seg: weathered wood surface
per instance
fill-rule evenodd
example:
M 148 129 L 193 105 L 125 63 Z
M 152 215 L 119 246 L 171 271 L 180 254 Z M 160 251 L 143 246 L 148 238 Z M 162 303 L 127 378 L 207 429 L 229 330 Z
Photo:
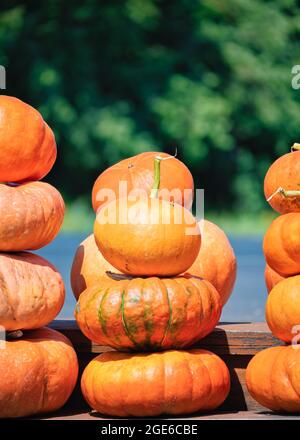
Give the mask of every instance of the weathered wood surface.
M 195 415 L 184 417 L 190 419 L 228 419 L 241 418 L 245 419 L 270 418 L 276 419 L 281 418 L 287 418 L 287 416 L 270 413 L 249 396 L 245 382 L 245 372 L 250 359 L 261 350 L 274 345 L 284 344 L 273 336 L 265 323 L 220 323 L 212 333 L 194 346 L 207 349 L 217 353 L 226 363 L 231 373 L 231 390 L 229 396 L 216 413 L 209 415 Z M 52 323 L 51 327 L 65 334 L 72 342 L 78 354 L 80 365 L 80 377 L 84 368 L 90 360 L 98 354 L 112 349 L 108 347 L 104 347 L 90 341 L 80 332 L 75 321 L 71 320 L 61 321 L 57 320 Z M 66 407 L 58 413 L 48 417 L 55 419 L 80 419 L 97 420 L 107 418 L 95 413 L 89 413 L 89 409 L 82 397 L 79 384 Z

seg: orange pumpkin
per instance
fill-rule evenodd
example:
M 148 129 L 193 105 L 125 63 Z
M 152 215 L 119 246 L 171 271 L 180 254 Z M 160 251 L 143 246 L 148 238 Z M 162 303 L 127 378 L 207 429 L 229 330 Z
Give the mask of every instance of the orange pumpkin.
M 292 346 L 272 347 L 261 351 L 253 357 L 248 366 L 246 372 L 246 381 L 248 389 L 252 397 L 263 406 L 275 411 L 281 412 L 300 413 L 300 350 Z
M 290 276 L 300 273 L 300 213 L 289 213 L 278 217 L 272 222 L 265 235 L 263 245 L 264 254 L 268 265 L 282 276 Z
M 159 197 L 185 206 L 189 209 L 192 205 L 193 201 L 193 193 L 194 187 L 193 178 L 188 168 L 179 160 L 165 153 L 151 152 L 145 152 L 121 161 L 109 168 L 99 175 L 94 185 L 92 192 L 92 202 L 95 213 L 107 201 L 105 197 L 103 198 L 101 194 L 101 190 L 112 190 L 117 200 L 121 197 L 119 190 L 119 182 L 126 182 L 128 192 L 138 189 L 146 191 L 146 194 L 150 195 L 154 180 L 154 169 L 153 165 L 155 156 L 158 156 L 169 159 L 164 161 L 161 172 Z M 173 191 L 170 198 L 168 196 L 170 191 Z M 186 195 L 183 194 L 186 189 Z
M 29 105 L 14 97 L 1 95 L 0 100 L 0 182 L 16 182 L 38 180 L 45 176 L 51 169 L 56 159 L 57 151 L 54 135 L 52 131 L 43 119 L 39 112 Z
M 91 234 L 78 247 L 75 254 L 71 270 L 71 286 L 75 297 L 78 299 L 80 294 L 88 287 L 96 284 L 104 277 L 106 277 L 106 272 L 110 272 L 119 273 L 114 267 L 107 262 L 99 250 L 96 244 L 95 239 L 93 234 Z
M 95 241 L 105 259 L 122 273 L 140 276 L 172 276 L 177 275 L 187 270 L 195 260 L 199 252 L 201 240 L 200 231 L 195 219 L 189 211 L 180 205 L 157 199 L 145 198 L 135 202 L 128 199 L 122 199 L 111 202 L 98 211 L 94 227 Z M 193 234 L 188 233 L 193 230 Z
M 124 277 L 120 280 L 109 280 L 105 278 L 96 285 L 89 288 L 80 295 L 75 312 L 76 319 L 81 330 L 89 339 L 102 345 L 108 345 L 119 350 L 140 350 L 178 348 L 187 346 L 202 338 L 211 332 L 219 320 L 222 308 L 219 294 L 211 284 L 203 279 L 179 277 L 171 279 L 147 278 L 143 279 L 139 278 L 129 279 Z
M 46 325 L 55 318 L 60 311 L 64 303 L 65 291 L 62 278 L 53 265 L 43 258 L 31 253 L 23 252 L 16 254 L 8 254 L 0 253 L 0 277 L 1 281 L 0 304 L 0 325 L 4 327 L 7 331 L 11 331 L 19 329 L 34 329 Z
M 282 214 L 293 212 L 300 212 L 300 182 L 299 178 L 300 172 L 300 144 L 294 144 L 291 152 L 282 156 L 271 165 L 265 177 L 264 184 L 264 190 L 266 198 L 274 210 Z
M 230 377 L 228 369 L 225 364 L 217 355 L 205 350 L 194 349 L 189 351 L 169 351 L 158 353 L 133 355 L 115 352 L 101 354 L 91 361 L 84 371 L 81 382 L 81 386 L 84 397 L 92 408 L 100 413 L 116 416 L 127 417 L 136 416 L 141 417 L 165 414 L 177 415 L 195 412 L 212 410 L 221 405 L 228 395 L 230 387 Z
M 267 289 L 269 293 L 273 288 L 276 285 L 285 278 L 271 268 L 268 264 L 266 264 L 265 269 L 265 281 L 267 288 Z
M 273 334 L 280 339 L 286 342 L 291 342 L 295 335 L 299 332 L 300 328 L 296 327 L 300 325 L 300 275 L 296 276 L 290 277 L 283 280 L 276 285 L 269 294 L 266 305 L 266 319 L 269 327 Z
M 0 184 L 0 210 L 1 214 L 0 231 L 0 251 L 17 251 L 38 249 L 50 243 L 58 233 L 62 224 L 64 216 L 64 202 L 59 192 L 52 186 L 44 182 L 31 182 L 15 186 Z
M 0 418 L 9 418 L 27 416 L 39 413 L 44 413 L 57 410 L 64 405 L 70 396 L 76 384 L 78 373 L 78 364 L 76 354 L 69 340 L 63 335 L 56 331 L 47 328 L 26 332 L 21 339 L 5 341 L 5 349 L 0 349 Z
M 218 226 L 211 222 L 206 220 L 199 221 L 199 226 L 201 233 L 201 245 L 200 250 L 196 259 L 190 268 L 188 269 L 188 273 L 201 277 L 212 283 L 220 295 L 223 305 L 226 303 L 233 289 L 236 277 L 236 272 L 237 268 L 235 255 L 228 239 L 223 231 Z

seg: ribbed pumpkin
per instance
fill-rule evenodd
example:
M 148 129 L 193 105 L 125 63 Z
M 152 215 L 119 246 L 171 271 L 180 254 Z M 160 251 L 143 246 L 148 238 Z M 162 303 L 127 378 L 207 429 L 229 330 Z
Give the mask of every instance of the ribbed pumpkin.
M 221 303 L 219 294 L 211 284 L 203 279 L 179 277 L 171 279 L 149 278 L 136 278 L 132 279 L 110 280 L 104 279 L 95 286 L 90 287 L 80 295 L 75 312 L 75 316 L 81 330 L 89 339 L 102 345 L 108 345 L 119 350 L 153 350 L 184 347 L 191 344 L 209 334 L 218 322 L 221 312 Z
M 246 381 L 248 389 L 253 398 L 262 405 L 274 411 L 296 413 L 300 413 L 300 350 L 292 346 L 283 346 L 281 347 L 272 347 L 261 351 L 253 357 L 248 366 L 246 372 Z
M 273 288 L 276 285 L 285 278 L 272 269 L 268 264 L 266 264 L 265 269 L 265 281 L 268 292 L 270 292 Z
M 278 217 L 272 222 L 265 235 L 263 245 L 264 254 L 268 265 L 282 276 L 290 276 L 300 273 L 300 213 L 287 213 L 289 214 L 282 215 Z
M 291 342 L 292 340 L 299 331 L 296 326 L 300 326 L 300 275 L 296 276 L 290 277 L 283 280 L 276 285 L 269 294 L 266 305 L 266 320 L 273 334 L 280 339 L 286 342 Z
M 19 182 L 23 181 L 38 180 L 45 176 L 51 169 L 56 159 L 57 152 L 55 139 L 52 131 L 43 119 L 39 112 L 29 105 L 14 97 L 1 95 L 0 100 L 0 182 Z
M 193 215 L 186 209 L 180 205 L 157 199 L 146 198 L 138 201 L 131 201 L 127 198 L 111 202 L 98 211 L 94 227 L 95 241 L 105 259 L 122 273 L 140 276 L 172 276 L 177 275 L 187 270 L 195 260 L 199 252 L 201 240 L 199 228 Z M 188 230 L 193 230 L 195 234 L 189 234 Z
M 282 156 L 273 163 L 266 174 L 264 182 L 264 189 L 265 195 L 268 201 L 273 208 L 273 209 L 282 214 L 293 212 L 300 212 L 300 206 L 300 150 L 299 152 L 300 144 L 294 144 L 291 152 Z
M 161 171 L 159 198 L 168 199 L 168 194 L 164 194 L 164 190 L 171 191 L 177 190 L 171 196 L 170 200 L 185 206 L 189 209 L 193 201 L 193 191 L 194 187 L 193 178 L 188 168 L 179 160 L 165 153 L 151 152 L 145 152 L 121 161 L 104 171 L 97 179 L 94 185 L 92 193 L 92 201 L 93 207 L 96 212 L 107 200 L 101 198 L 101 190 L 112 190 L 117 199 L 121 197 L 119 190 L 119 182 L 126 182 L 128 193 L 133 190 L 140 189 L 145 191 L 149 196 L 154 183 L 154 175 L 153 160 L 157 156 L 170 158 L 164 161 Z M 188 190 L 185 195 L 184 190 Z
M 0 277 L 1 281 L 0 296 L 0 324 L 8 331 L 20 329 L 34 329 L 46 325 L 55 318 L 60 311 L 63 305 L 65 294 L 64 284 L 61 276 L 53 265 L 43 258 L 37 255 L 26 252 L 16 254 L 8 254 L 0 253 Z
M 5 341 L 5 349 L 0 349 L 0 418 L 9 418 L 26 416 L 54 411 L 63 406 L 70 396 L 76 384 L 78 373 L 78 364 L 76 354 L 69 340 L 63 335 L 56 331 L 46 328 L 26 332 L 21 339 Z
M 196 259 L 192 266 L 188 269 L 188 273 L 201 277 L 212 283 L 215 287 L 220 295 L 223 305 L 226 303 L 233 289 L 236 277 L 236 260 L 234 252 L 226 235 L 218 226 L 211 222 L 206 220 L 202 220 L 199 222 L 199 226 L 201 233 L 201 245 L 200 250 Z
M 82 242 L 77 249 L 73 261 L 71 272 L 71 286 L 75 297 L 78 299 L 80 294 L 88 287 L 98 283 L 105 276 L 107 271 L 116 273 L 120 273 L 104 259 L 95 242 L 95 239 L 93 233 L 84 240 Z
M 63 221 L 64 215 L 64 202 L 59 192 L 52 186 L 44 182 L 31 182 L 15 186 L 0 184 L 0 210 L 1 214 L 0 231 L 0 251 L 17 251 L 38 249 L 50 243 L 55 237 L 59 231 Z
M 177 415 L 195 412 L 212 410 L 221 405 L 228 395 L 230 387 L 230 374 L 225 364 L 217 355 L 205 350 L 194 349 L 189 351 L 169 351 L 158 353 L 133 355 L 115 352 L 101 354 L 90 362 L 83 373 L 81 384 L 83 395 L 91 407 L 100 413 L 115 416 L 127 417 L 136 416 L 141 417 L 165 414 Z

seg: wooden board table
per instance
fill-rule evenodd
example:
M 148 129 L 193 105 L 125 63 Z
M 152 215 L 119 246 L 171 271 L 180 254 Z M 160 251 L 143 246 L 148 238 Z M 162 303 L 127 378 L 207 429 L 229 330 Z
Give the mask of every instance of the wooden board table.
M 194 414 L 183 418 L 186 419 L 271 419 L 291 419 L 300 418 L 300 416 L 274 414 L 260 406 L 248 393 L 245 383 L 245 372 L 248 363 L 255 353 L 265 348 L 276 345 L 284 344 L 273 336 L 265 323 L 220 323 L 212 333 L 194 346 L 210 350 L 219 355 L 226 363 L 230 370 L 231 378 L 231 391 L 223 405 L 214 414 Z M 78 354 L 80 366 L 80 374 L 85 366 L 95 355 L 112 349 L 91 342 L 80 332 L 75 321 L 69 320 L 62 321 L 57 320 L 52 323 L 51 327 L 65 334 L 72 342 Z M 65 407 L 56 413 L 39 417 L 40 419 L 91 420 L 101 420 L 109 418 L 90 411 L 80 392 L 80 388 L 78 384 L 71 398 Z M 173 417 L 162 417 L 165 419 Z

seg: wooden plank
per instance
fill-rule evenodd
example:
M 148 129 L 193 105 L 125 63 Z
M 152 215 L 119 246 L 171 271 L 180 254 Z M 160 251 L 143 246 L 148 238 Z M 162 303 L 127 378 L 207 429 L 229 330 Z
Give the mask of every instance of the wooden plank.
M 220 323 L 211 334 L 194 345 L 194 347 L 204 348 L 215 352 L 216 354 L 223 355 L 229 354 L 234 355 L 253 355 L 265 348 L 276 345 L 283 345 L 283 343 L 273 336 L 268 328 L 266 323 Z M 65 334 L 72 342 L 75 347 L 77 352 L 82 353 L 100 353 L 113 350 L 111 348 L 102 346 L 96 343 L 89 341 L 80 331 L 75 320 L 55 320 L 49 325 L 53 328 Z

